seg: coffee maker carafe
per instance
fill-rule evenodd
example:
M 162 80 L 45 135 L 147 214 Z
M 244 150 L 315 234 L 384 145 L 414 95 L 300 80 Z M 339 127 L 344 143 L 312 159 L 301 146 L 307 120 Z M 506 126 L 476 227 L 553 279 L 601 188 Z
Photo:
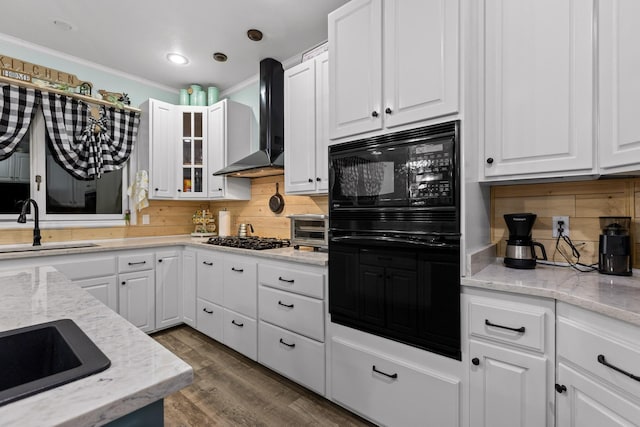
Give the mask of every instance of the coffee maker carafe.
M 531 269 L 535 268 L 537 259 L 541 259 L 536 254 L 535 247 L 539 247 L 542 255 L 542 260 L 548 260 L 544 246 L 540 243 L 532 241 L 531 231 L 536 219 L 536 214 L 530 213 L 515 213 L 513 214 L 505 214 L 504 218 L 509 230 L 509 237 L 507 241 L 506 252 L 504 259 L 504 265 L 511 268 L 524 269 Z
M 631 263 L 631 241 L 629 233 L 631 217 L 608 217 L 600 217 L 600 225 L 602 232 L 599 238 L 599 259 L 598 266 L 599 272 L 604 274 L 628 276 L 632 274 Z

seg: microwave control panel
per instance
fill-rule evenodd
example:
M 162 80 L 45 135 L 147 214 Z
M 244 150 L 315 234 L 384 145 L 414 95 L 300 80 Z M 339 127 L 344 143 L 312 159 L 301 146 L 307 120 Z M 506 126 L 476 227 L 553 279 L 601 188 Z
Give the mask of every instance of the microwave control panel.
M 434 144 L 421 144 L 411 147 L 410 158 L 408 162 L 409 193 L 411 206 L 452 206 L 454 202 L 454 174 L 453 144 L 450 140 L 442 143 Z

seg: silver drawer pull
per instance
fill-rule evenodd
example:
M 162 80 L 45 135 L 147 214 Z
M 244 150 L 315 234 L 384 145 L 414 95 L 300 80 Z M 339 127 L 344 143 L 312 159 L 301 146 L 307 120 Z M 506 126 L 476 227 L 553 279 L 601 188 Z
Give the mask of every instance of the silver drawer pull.
M 520 333 L 525 333 L 525 327 L 523 326 L 519 328 L 514 328 L 506 326 L 491 323 L 488 319 L 485 319 L 485 325 L 493 327 L 495 327 L 512 331 Z
M 293 283 L 296 281 L 293 279 L 285 279 L 281 277 L 279 277 L 278 280 L 284 282 L 289 283 Z
M 398 378 L 398 374 L 396 373 L 392 374 L 388 374 L 377 369 L 375 365 L 373 365 L 372 368 L 373 371 L 377 373 L 381 374 L 387 377 L 392 379 L 396 379 Z
M 625 375 L 635 380 L 640 382 L 640 377 L 630 373 L 622 369 L 607 362 L 604 355 L 600 354 L 597 357 L 597 361 L 605 366 Z

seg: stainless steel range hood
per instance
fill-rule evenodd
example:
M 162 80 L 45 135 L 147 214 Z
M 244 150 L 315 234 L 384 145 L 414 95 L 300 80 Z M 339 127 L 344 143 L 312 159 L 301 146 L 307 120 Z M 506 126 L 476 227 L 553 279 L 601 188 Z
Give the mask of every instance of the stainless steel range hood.
M 281 63 L 271 58 L 266 58 L 260 62 L 260 141 L 259 150 L 235 162 L 220 170 L 213 173 L 213 175 L 225 175 L 237 177 L 247 177 L 251 178 L 265 176 L 280 175 L 284 174 L 284 117 L 283 68 Z

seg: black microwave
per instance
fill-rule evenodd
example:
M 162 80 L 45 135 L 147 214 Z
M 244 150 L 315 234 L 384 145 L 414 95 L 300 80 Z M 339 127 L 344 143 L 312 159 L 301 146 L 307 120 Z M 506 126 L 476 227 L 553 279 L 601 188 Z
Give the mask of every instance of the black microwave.
M 329 183 L 330 209 L 385 207 L 456 207 L 458 196 L 457 180 L 458 172 L 457 145 L 459 120 L 446 123 L 329 146 Z

